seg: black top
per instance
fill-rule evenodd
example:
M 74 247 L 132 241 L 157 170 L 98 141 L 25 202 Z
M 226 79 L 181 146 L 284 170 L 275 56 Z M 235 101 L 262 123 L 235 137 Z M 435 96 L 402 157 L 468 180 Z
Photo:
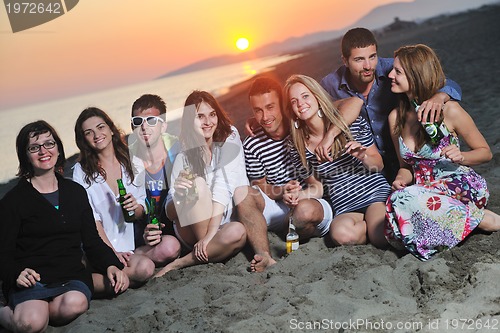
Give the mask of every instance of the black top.
M 120 269 L 124 267 L 110 247 L 105 244 L 98 234 L 92 212 L 85 189 L 78 184 L 57 174 L 59 197 L 59 209 L 57 209 L 25 179 L 20 179 L 17 185 L 0 200 L 0 210 L 2 218 L 0 222 L 0 278 L 3 282 L 4 297 L 8 297 L 9 290 L 16 287 L 16 279 L 24 268 L 31 268 L 40 274 L 41 283 L 50 283 L 63 282 L 69 280 L 79 280 L 83 282 L 93 291 L 91 274 L 82 263 L 82 248 L 94 268 L 102 274 L 106 274 L 107 267 L 114 265 Z

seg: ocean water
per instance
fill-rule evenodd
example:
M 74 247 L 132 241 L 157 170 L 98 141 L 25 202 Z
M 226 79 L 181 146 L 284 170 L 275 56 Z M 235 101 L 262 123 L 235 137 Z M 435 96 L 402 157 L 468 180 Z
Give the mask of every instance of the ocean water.
M 143 94 L 147 93 L 160 95 L 167 103 L 167 120 L 171 121 L 180 118 L 185 99 L 192 91 L 196 89 L 209 91 L 217 97 L 227 92 L 232 85 L 246 80 L 257 74 L 271 69 L 276 65 L 301 55 L 286 55 L 282 56 L 262 58 L 178 75 L 142 83 L 89 94 L 0 111 L 0 122 L 5 125 L 0 135 L 0 155 L 2 159 L 0 170 L 0 183 L 4 183 L 15 177 L 17 171 L 18 163 L 15 146 L 15 139 L 20 129 L 27 123 L 41 119 L 46 121 L 53 126 L 62 139 L 67 157 L 71 156 L 78 152 L 74 138 L 74 126 L 77 118 L 81 111 L 90 106 L 95 106 L 104 110 L 125 133 L 130 133 L 130 117 L 131 107 L 134 101 Z

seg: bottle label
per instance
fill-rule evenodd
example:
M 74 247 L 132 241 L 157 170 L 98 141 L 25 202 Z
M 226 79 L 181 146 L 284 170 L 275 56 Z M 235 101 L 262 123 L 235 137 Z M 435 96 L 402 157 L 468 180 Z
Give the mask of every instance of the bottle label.
M 299 246 L 299 243 L 298 238 L 293 238 L 291 239 L 287 239 L 286 244 L 286 249 L 287 253 L 290 253 L 294 251 L 298 250 Z
M 438 130 L 437 126 L 433 123 L 424 123 L 424 127 L 429 136 L 432 138 L 436 137 L 438 134 Z

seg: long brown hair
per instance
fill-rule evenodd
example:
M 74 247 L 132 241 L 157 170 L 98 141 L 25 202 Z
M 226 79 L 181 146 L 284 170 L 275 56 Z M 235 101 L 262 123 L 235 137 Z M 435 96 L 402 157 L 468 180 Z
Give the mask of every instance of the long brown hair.
M 75 124 L 75 138 L 77 145 L 80 150 L 79 161 L 85 174 L 84 181 L 90 185 L 100 175 L 106 180 L 106 172 L 100 165 L 97 152 L 90 146 L 85 138 L 83 128 L 83 122 L 92 117 L 100 117 L 108 126 L 113 134 L 112 139 L 115 155 L 120 164 L 124 166 L 124 168 L 132 182 L 134 179 L 134 175 L 128 148 L 125 142 L 123 133 L 116 127 L 114 123 L 106 113 L 100 109 L 95 107 L 89 107 L 81 112 Z
M 416 101 L 419 104 L 435 95 L 444 85 L 446 80 L 445 75 L 439 60 L 435 52 L 428 46 L 421 44 L 404 46 L 395 51 L 394 56 L 398 58 L 407 79 L 409 87 L 409 93 Z M 400 94 L 400 101 L 397 113 L 395 128 L 393 129 L 396 136 L 400 136 L 406 121 L 408 112 L 415 112 L 414 108 L 411 104 L 407 94 Z M 427 141 L 428 137 L 422 126 L 417 133 L 416 138 L 417 149 L 420 149 Z
M 284 94 L 286 101 L 286 111 L 290 120 L 290 127 L 293 140 L 302 162 L 303 166 L 307 168 L 305 149 L 309 135 L 309 129 L 302 120 L 297 119 L 293 111 L 289 95 L 290 90 L 293 85 L 297 83 L 301 83 L 310 90 L 312 94 L 316 99 L 324 115 L 322 119 L 324 126 L 326 132 L 332 124 L 340 128 L 341 134 L 335 137 L 334 141 L 331 147 L 331 154 L 334 159 L 338 158 L 341 154 L 347 142 L 353 140 L 349 127 L 338 110 L 334 105 L 331 97 L 321 86 L 317 81 L 310 77 L 303 75 L 292 75 L 286 81 L 284 89 Z M 294 127 L 296 121 L 299 128 Z
M 197 115 L 197 111 L 201 103 L 204 102 L 211 106 L 216 113 L 218 120 L 216 129 L 213 135 L 213 140 L 214 144 L 223 144 L 232 131 L 231 126 L 231 120 L 223 109 L 213 96 L 209 92 L 194 90 L 187 98 L 185 102 L 181 123 L 181 130 L 179 138 L 192 170 L 199 176 L 205 178 L 205 170 L 206 162 L 202 159 L 206 152 L 205 140 L 193 129 L 194 125 L 194 120 Z

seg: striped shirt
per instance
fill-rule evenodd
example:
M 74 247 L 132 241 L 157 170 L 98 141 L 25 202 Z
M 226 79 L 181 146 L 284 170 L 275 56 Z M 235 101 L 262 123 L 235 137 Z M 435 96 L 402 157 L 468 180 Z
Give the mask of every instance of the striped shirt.
M 343 153 L 340 157 L 331 162 L 327 162 L 319 164 L 315 155 L 306 149 L 306 158 L 309 170 L 302 166 L 298 153 L 293 147 L 291 154 L 293 163 L 302 177 L 306 178 L 314 174 L 322 183 L 324 187 L 324 199 L 328 200 L 332 205 L 336 216 L 343 213 L 356 211 L 364 208 L 376 202 L 385 202 L 390 193 L 390 187 L 381 173 L 368 171 L 360 160 L 347 153 Z M 366 147 L 373 145 L 374 141 L 369 125 L 363 118 L 358 117 L 350 127 L 354 140 Z
M 247 176 L 251 181 L 261 179 L 265 177 L 268 184 L 279 186 L 285 185 L 288 181 L 298 179 L 290 157 L 288 144 L 289 134 L 281 140 L 275 140 L 269 137 L 263 129 L 259 128 L 255 133 L 255 137 L 248 136 L 243 143 Z

